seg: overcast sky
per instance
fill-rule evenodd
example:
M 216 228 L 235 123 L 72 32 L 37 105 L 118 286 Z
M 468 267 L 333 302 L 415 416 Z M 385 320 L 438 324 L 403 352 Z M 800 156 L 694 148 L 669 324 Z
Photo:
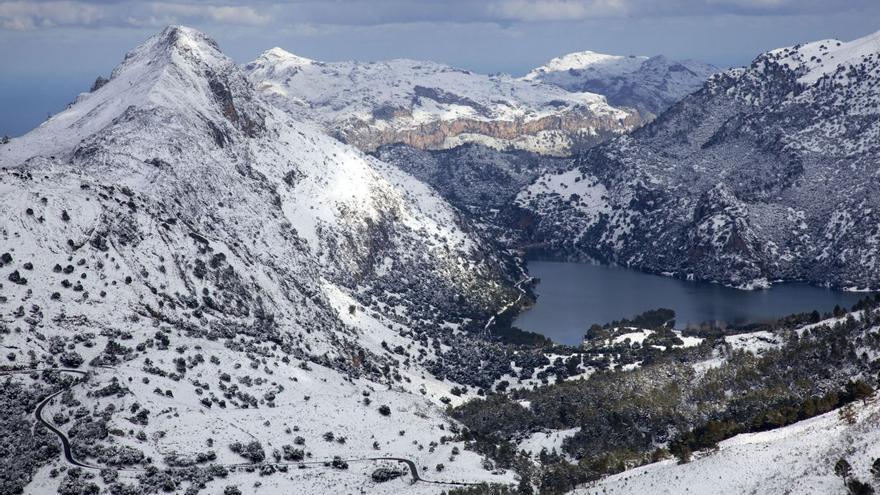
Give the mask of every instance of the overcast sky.
M 239 62 L 247 62 L 268 48 L 279 46 L 300 55 L 323 60 L 406 58 L 433 60 L 481 72 L 506 72 L 518 75 L 556 56 L 574 51 L 589 50 L 618 54 L 665 55 L 675 58 L 697 58 L 725 67 L 747 64 L 757 53 L 781 46 L 825 38 L 852 39 L 880 30 L 880 0 L 367 0 L 222 1 L 218 0 L 119 1 L 115 0 L 29 1 L 0 1 L 0 134 L 18 135 L 29 130 L 85 90 L 98 74 L 107 75 L 128 50 L 169 23 L 184 24 L 199 28 L 217 40 L 224 51 Z

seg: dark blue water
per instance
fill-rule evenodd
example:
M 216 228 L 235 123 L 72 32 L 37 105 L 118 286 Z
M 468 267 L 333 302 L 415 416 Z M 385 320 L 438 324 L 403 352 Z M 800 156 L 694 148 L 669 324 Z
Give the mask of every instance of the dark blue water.
M 780 284 L 766 290 L 744 291 L 709 283 L 691 282 L 639 272 L 625 268 L 585 263 L 531 261 L 528 266 L 530 275 L 541 279 L 535 290 L 539 297 L 535 306 L 519 315 L 514 324 L 522 329 L 542 334 L 559 343 L 576 345 L 581 343 L 584 332 L 593 323 L 599 324 L 634 316 L 647 310 L 662 307 L 673 309 L 676 313 L 676 327 L 681 328 L 706 322 L 740 324 L 766 321 L 790 314 L 817 310 L 821 313 L 831 311 L 835 306 L 850 307 L 866 294 L 837 291 L 803 284 Z

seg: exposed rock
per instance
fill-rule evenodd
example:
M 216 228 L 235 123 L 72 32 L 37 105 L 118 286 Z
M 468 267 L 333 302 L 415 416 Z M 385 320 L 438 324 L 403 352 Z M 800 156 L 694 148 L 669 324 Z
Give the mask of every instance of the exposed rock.
M 366 63 L 352 62 L 327 63 L 305 59 L 276 48 L 266 52 L 246 67 L 250 79 L 258 90 L 275 104 L 299 118 L 304 117 L 319 123 L 331 134 L 366 151 L 373 151 L 383 145 L 400 143 L 421 149 L 445 149 L 469 142 L 478 142 L 498 148 L 524 149 L 554 155 L 565 155 L 574 150 L 590 146 L 637 127 L 643 122 L 636 112 L 612 107 L 599 95 L 583 92 L 571 92 L 551 85 L 519 80 L 503 75 L 487 76 L 434 63 L 405 60 Z

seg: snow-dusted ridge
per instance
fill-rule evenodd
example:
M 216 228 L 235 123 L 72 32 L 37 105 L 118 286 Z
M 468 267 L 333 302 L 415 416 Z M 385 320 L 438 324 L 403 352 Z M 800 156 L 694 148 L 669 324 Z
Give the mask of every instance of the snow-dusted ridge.
M 863 59 L 875 56 L 880 50 L 880 31 L 849 42 L 842 41 L 835 39 L 828 39 L 791 47 L 777 49 L 769 52 L 770 56 L 779 57 L 778 62 L 787 66 L 791 69 L 801 72 L 799 82 L 806 84 L 813 84 L 821 78 L 835 73 L 840 66 L 847 66 L 861 63 Z
M 522 78 L 526 80 L 540 80 L 551 73 L 560 72 L 588 70 L 607 75 L 616 76 L 636 71 L 650 57 L 644 56 L 626 56 L 605 54 L 587 50 L 580 52 L 575 52 L 551 59 L 548 63 L 532 70 Z
M 480 142 L 550 153 L 568 153 L 575 145 L 596 142 L 631 129 L 641 122 L 631 111 L 610 106 L 602 95 L 586 92 L 572 92 L 550 85 L 520 80 L 504 75 L 482 75 L 432 62 L 401 59 L 375 62 L 319 62 L 297 56 L 278 48 L 273 48 L 245 66 L 250 79 L 262 94 L 295 117 L 318 122 L 332 134 L 365 150 L 371 151 L 384 144 L 403 143 L 419 148 L 438 149 L 453 147 L 464 142 Z
M 224 78 L 224 72 L 234 70 L 235 64 L 220 53 L 215 43 L 201 33 L 184 27 L 163 30 L 163 36 L 155 36 L 127 54 L 123 62 L 113 70 L 109 83 L 95 92 L 81 94 L 69 108 L 51 117 L 37 128 L 0 149 L 0 165 L 14 166 L 31 157 L 67 153 L 133 109 L 156 110 L 167 108 L 186 114 L 188 118 L 208 118 L 219 117 L 209 85 L 212 78 Z M 258 126 L 264 112 L 253 107 L 241 80 L 228 88 L 236 102 L 235 115 L 230 118 L 231 123 L 243 118 L 245 126 Z M 209 71 L 206 75 L 199 72 L 203 68 Z

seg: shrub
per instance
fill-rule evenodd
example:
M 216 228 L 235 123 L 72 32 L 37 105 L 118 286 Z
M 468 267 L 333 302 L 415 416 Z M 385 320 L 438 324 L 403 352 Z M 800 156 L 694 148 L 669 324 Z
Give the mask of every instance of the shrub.
M 287 461 L 291 461 L 295 462 L 304 460 L 305 455 L 303 449 L 296 449 L 289 445 L 282 445 L 283 459 Z
M 338 456 L 334 456 L 331 466 L 336 469 L 344 470 L 349 468 L 347 467 L 349 467 L 347 462 L 343 460 Z
M 252 441 L 245 445 L 244 445 L 239 442 L 236 442 L 230 445 L 230 450 L 236 453 L 254 463 L 262 462 L 265 458 L 265 452 L 259 441 Z
M 62 365 L 66 367 L 73 368 L 77 368 L 84 362 L 84 358 L 78 353 L 74 351 L 70 351 L 62 353 L 59 357 L 59 360 Z

